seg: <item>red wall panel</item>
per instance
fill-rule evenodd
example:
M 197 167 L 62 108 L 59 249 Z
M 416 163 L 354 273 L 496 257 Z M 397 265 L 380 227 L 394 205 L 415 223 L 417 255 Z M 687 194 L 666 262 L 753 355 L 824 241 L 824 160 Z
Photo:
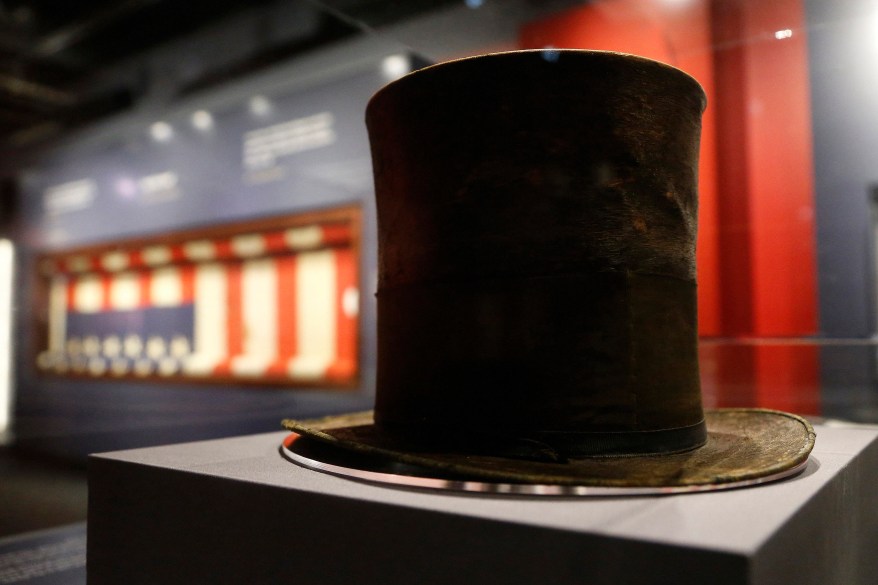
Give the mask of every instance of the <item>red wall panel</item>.
M 737 337 L 785 337 L 813 335 L 817 328 L 812 146 L 804 7 L 801 0 L 783 0 L 767 3 L 756 0 L 716 0 L 682 3 L 599 0 L 523 27 L 521 48 L 581 48 L 620 51 L 642 55 L 675 65 L 697 78 L 708 94 L 708 108 L 704 115 L 699 179 L 700 201 L 698 253 L 699 305 L 699 331 L 702 336 Z M 702 347 L 706 402 L 715 406 L 755 405 L 812 413 L 819 412 L 818 353 L 814 345 L 728 345 Z
M 723 330 L 726 335 L 799 336 L 817 333 L 812 141 L 804 9 L 800 0 L 780 0 L 769 3 L 747 0 L 715 2 L 712 18 L 716 49 L 715 68 L 720 139 L 720 171 L 722 279 L 726 294 L 723 299 Z

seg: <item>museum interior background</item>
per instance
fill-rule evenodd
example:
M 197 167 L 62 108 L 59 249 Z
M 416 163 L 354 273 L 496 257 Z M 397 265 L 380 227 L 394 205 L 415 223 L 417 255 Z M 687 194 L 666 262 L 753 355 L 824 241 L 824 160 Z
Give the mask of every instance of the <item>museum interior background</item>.
M 0 129 L 2 133 L 0 227 L 0 432 L 15 448 L 83 463 L 90 452 L 278 430 L 282 417 L 309 417 L 371 406 L 375 355 L 376 232 L 369 148 L 362 116 L 369 97 L 385 83 L 427 64 L 478 53 L 525 48 L 553 49 L 586 48 L 631 52 L 667 62 L 696 76 L 708 93 L 700 166 L 699 309 L 703 390 L 706 406 L 759 405 L 827 419 L 878 421 L 878 247 L 878 0 L 650 0 L 540 1 L 536 0 L 257 2 L 82 2 L 59 10 L 50 1 L 5 1 L 0 16 Z

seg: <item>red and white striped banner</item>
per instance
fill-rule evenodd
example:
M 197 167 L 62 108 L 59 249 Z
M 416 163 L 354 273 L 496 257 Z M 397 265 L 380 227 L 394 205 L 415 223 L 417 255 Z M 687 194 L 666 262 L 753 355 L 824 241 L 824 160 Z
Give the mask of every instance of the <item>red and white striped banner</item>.
M 148 246 L 134 250 L 115 250 L 98 254 L 81 254 L 62 257 L 57 260 L 46 259 L 42 264 L 41 270 L 45 276 L 64 272 L 69 274 L 103 272 L 116 272 L 154 268 L 170 264 L 207 262 L 280 255 L 329 247 L 346 247 L 351 245 L 353 235 L 348 223 L 328 223 L 297 227 L 260 233 L 241 234 L 232 237 L 215 239 L 200 239 L 164 245 L 160 244 Z
M 206 376 L 342 383 L 350 381 L 357 372 L 358 267 L 348 224 L 324 224 L 217 240 L 203 240 L 88 256 L 71 256 L 50 267 L 48 346 L 37 362 L 43 369 L 61 372 L 70 371 L 97 376 L 111 375 L 202 377 Z
M 207 266 L 199 267 L 196 289 L 195 347 L 211 348 L 198 363 L 198 369 L 247 377 L 284 377 L 297 380 L 346 380 L 356 372 L 356 336 L 359 301 L 354 253 L 346 248 L 329 248 L 295 255 L 245 261 L 222 270 Z M 201 309 L 207 316 L 225 311 L 225 321 L 200 316 Z M 202 285 L 205 291 L 204 298 L 198 293 Z

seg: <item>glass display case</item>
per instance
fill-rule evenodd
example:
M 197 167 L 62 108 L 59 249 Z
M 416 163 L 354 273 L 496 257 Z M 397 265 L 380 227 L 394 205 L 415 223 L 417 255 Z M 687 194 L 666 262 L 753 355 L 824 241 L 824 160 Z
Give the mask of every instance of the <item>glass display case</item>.
M 698 300 L 702 387 L 705 406 L 758 406 L 793 411 L 819 419 L 878 422 L 878 285 L 875 193 L 878 180 L 878 125 L 875 65 L 878 55 L 878 3 L 870 0 L 786 0 L 768 3 L 745 0 L 597 0 L 586 2 L 491 1 L 437 2 L 421 13 L 396 19 L 359 3 L 327 0 L 321 5 L 355 23 L 365 34 L 392 39 L 434 62 L 498 51 L 542 48 L 547 59 L 557 58 L 553 50 L 571 48 L 616 51 L 650 57 L 684 70 L 699 80 L 709 99 L 703 120 L 699 173 Z
M 878 422 L 878 113 L 878 42 L 878 4 L 873 0 L 785 0 L 767 3 L 750 0 L 422 0 L 402 3 L 384 0 L 315 0 L 295 7 L 258 3 L 247 16 L 231 15 L 228 24 L 186 30 L 174 43 L 154 46 L 103 71 L 101 79 L 128 83 L 136 69 L 143 89 L 138 106 L 64 135 L 17 168 L 20 199 L 14 227 L 4 227 L 17 248 L 18 275 L 38 274 L 38 259 L 131 238 L 159 239 L 181 230 L 288 215 L 353 204 L 363 211 L 356 289 L 360 291 L 355 359 L 359 376 L 342 397 L 299 382 L 269 396 L 224 382 L 211 392 L 190 393 L 183 409 L 166 407 L 180 397 L 169 395 L 158 376 L 147 376 L 131 391 L 124 376 L 44 377 L 37 362 L 44 338 L 33 326 L 40 297 L 27 277 L 16 294 L 15 391 L 19 436 L 42 435 L 46 416 L 67 434 L 109 426 L 122 434 L 145 419 L 178 427 L 215 428 L 207 419 L 229 421 L 225 434 L 275 427 L 281 417 L 370 407 L 375 393 L 377 237 L 369 148 L 363 117 L 370 96 L 383 85 L 424 65 L 493 52 L 534 49 L 550 62 L 563 48 L 626 52 L 665 62 L 694 76 L 707 95 L 700 146 L 697 260 L 701 387 L 705 407 L 760 406 L 806 415 L 817 421 Z M 108 402 L 100 384 L 118 384 L 123 401 Z M 250 413 L 246 425 L 235 413 L 241 406 Z M 43 370 L 55 368 L 43 354 Z

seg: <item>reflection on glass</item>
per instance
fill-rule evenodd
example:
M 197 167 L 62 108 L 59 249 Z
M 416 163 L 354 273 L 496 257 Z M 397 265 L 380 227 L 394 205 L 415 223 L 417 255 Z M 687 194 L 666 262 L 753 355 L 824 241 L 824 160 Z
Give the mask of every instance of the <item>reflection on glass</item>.
M 13 244 L 8 240 L 0 238 L 0 442 L 1 444 L 11 422 L 12 396 L 11 351 L 11 333 L 13 313 L 12 308 L 12 301 L 14 266 L 14 251 Z

